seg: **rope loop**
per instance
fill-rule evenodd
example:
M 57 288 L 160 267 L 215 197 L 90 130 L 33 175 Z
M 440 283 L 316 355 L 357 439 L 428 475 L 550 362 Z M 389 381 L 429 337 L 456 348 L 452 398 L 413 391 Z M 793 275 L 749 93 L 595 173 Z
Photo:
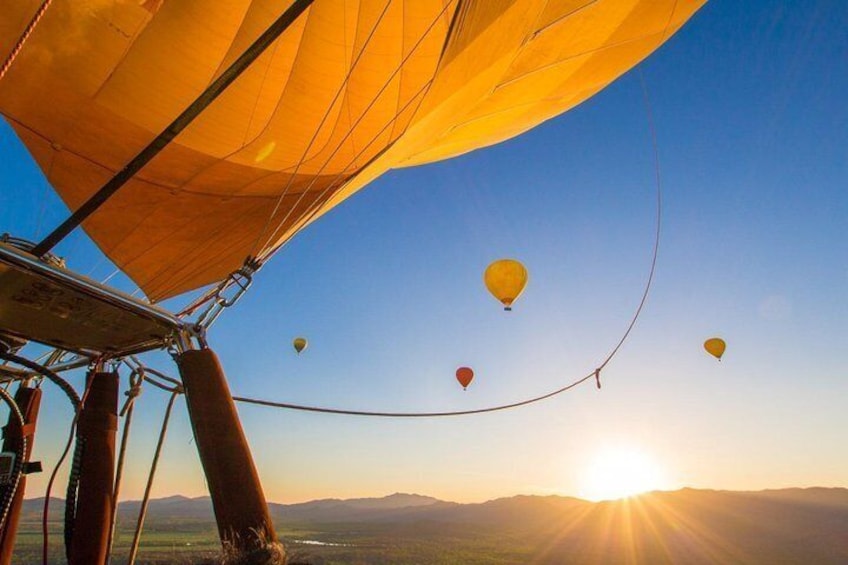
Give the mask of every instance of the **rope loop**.
M 144 381 L 144 367 L 138 367 L 129 375 L 130 385 L 128 390 L 124 393 L 127 398 L 119 413 L 120 417 L 124 417 L 129 409 L 133 404 L 137 397 L 141 395 L 142 391 L 142 385 Z

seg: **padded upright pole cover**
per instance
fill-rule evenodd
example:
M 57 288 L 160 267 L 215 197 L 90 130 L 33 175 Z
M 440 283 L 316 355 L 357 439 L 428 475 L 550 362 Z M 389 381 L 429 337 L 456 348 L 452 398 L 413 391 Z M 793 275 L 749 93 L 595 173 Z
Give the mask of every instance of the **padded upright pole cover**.
M 29 461 L 33 447 L 37 419 L 42 393 L 40 388 L 30 388 L 21 386 L 15 395 L 15 400 L 24 418 L 25 426 L 22 430 L 17 418 L 10 414 L 3 443 L 3 451 L 17 452 L 20 448 L 22 438 L 26 437 L 25 461 Z M 9 508 L 5 525 L 0 534 L 0 565 L 8 565 L 12 563 L 12 554 L 19 522 L 22 501 L 25 493 L 26 475 L 22 475 Z
M 188 351 L 179 355 L 177 360 L 185 389 L 186 399 L 200 458 L 206 477 L 222 544 L 239 552 L 251 552 L 277 540 L 260 482 L 223 370 L 214 352 L 208 349 Z
M 115 455 L 119 377 L 117 372 L 97 372 L 89 375 L 88 392 L 78 420 L 77 441 L 82 443 L 82 453 L 76 511 L 69 555 L 69 565 L 105 565 L 106 561 L 113 504 L 113 487 L 115 467 Z

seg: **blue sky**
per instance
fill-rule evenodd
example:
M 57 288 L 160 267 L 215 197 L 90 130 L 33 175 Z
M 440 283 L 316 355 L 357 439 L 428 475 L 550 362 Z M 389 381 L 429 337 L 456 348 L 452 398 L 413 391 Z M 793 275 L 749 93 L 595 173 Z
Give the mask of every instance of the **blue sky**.
M 600 451 L 632 449 L 642 452 L 663 471 L 658 488 L 760 489 L 788 486 L 848 486 L 848 456 L 843 446 L 848 388 L 848 142 L 848 9 L 841 1 L 739 2 L 712 0 L 668 43 L 641 65 L 655 116 L 663 181 L 664 213 L 658 271 L 647 306 L 630 339 L 604 372 L 601 392 L 591 384 L 529 408 L 469 418 L 407 421 L 355 419 L 242 406 L 242 416 L 269 499 L 288 502 L 324 497 L 372 496 L 411 490 L 461 502 L 520 493 L 584 495 L 586 476 Z M 387 174 L 300 234 L 261 272 L 251 292 L 212 329 L 210 340 L 226 367 L 234 393 L 316 405 L 385 410 L 460 410 L 519 400 L 552 390 L 591 371 L 618 341 L 637 305 L 648 274 L 655 224 L 653 152 L 637 72 L 630 72 L 588 102 L 516 139 L 450 161 Z M 68 214 L 5 124 L 0 131 L 0 230 L 37 240 Z M 180 400 L 154 494 L 205 494 L 205 488 Z M 151 389 L 141 397 L 125 491 L 128 498 L 139 497 L 167 397 Z M 500 257 L 518 257 L 530 271 L 530 285 L 512 313 L 504 313 L 481 284 L 485 265 Z M 35 455 L 51 467 L 63 441 L 58 433 L 70 418 L 60 393 L 48 388 Z M 79 232 L 57 249 L 76 270 L 102 280 L 113 271 Z M 704 354 L 700 344 L 715 334 L 727 339 L 728 350 L 721 364 Z M 463 393 L 453 373 L 462 364 L 475 368 L 475 382 Z M 309 350 L 297 357 L 289 344 L 299 334 L 311 340 Z M 41 495 L 46 476 L 30 481 L 28 496 Z M 175 373 L 165 355 L 152 355 L 149 362 Z M 131 292 L 135 288 L 119 274 L 110 282 Z

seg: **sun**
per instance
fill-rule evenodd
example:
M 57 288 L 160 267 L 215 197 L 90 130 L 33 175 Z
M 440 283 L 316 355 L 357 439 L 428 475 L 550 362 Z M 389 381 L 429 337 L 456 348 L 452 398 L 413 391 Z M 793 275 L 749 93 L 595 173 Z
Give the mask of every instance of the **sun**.
M 665 481 L 664 473 L 651 457 L 638 449 L 630 448 L 610 448 L 596 454 L 587 468 L 582 481 L 581 498 L 596 501 L 620 499 L 663 488 Z

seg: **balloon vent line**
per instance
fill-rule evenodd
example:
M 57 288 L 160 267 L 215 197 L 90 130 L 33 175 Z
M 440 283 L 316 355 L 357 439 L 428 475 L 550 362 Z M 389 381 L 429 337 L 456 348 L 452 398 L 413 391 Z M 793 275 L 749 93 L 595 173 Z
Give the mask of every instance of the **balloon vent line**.
M 605 359 L 593 372 L 558 389 L 536 397 L 512 403 L 471 410 L 436 412 L 390 412 L 341 409 L 294 404 L 246 397 L 233 397 L 234 401 L 256 405 L 283 409 L 342 415 L 396 418 L 422 418 L 472 415 L 500 411 L 525 406 L 548 399 L 570 390 L 589 380 L 594 378 L 597 389 L 601 389 L 600 373 L 615 356 L 628 338 L 642 312 L 648 298 L 656 270 L 661 232 L 662 216 L 662 181 L 657 136 L 649 94 L 641 67 L 637 67 L 653 154 L 656 195 L 656 212 L 655 233 L 649 273 L 640 301 L 624 333 Z

